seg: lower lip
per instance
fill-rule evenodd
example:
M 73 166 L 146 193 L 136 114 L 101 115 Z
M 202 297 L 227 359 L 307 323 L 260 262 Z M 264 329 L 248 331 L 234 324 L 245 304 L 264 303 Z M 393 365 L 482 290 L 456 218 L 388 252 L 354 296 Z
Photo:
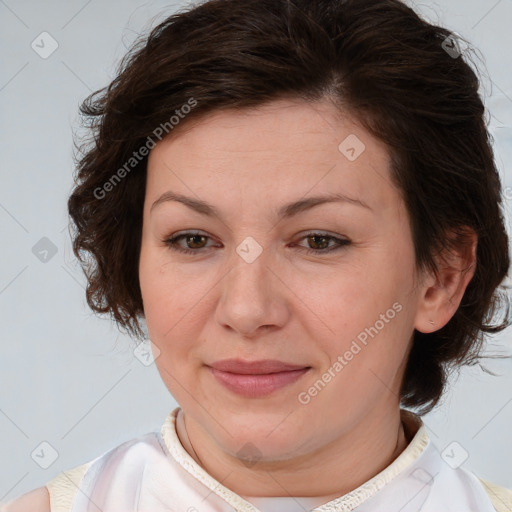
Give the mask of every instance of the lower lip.
M 297 370 L 278 372 L 269 374 L 255 375 L 239 374 L 221 371 L 214 368 L 208 367 L 219 382 L 233 392 L 246 397 L 259 397 L 264 396 L 295 382 L 303 376 L 310 368 L 305 368 Z

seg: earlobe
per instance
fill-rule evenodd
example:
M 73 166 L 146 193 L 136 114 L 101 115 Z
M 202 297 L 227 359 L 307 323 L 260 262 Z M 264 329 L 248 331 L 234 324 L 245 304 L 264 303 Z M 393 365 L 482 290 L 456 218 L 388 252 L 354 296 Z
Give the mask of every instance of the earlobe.
M 425 279 L 422 287 L 414 326 L 416 330 L 425 333 L 430 333 L 438 330 L 445 326 L 457 311 L 465 291 L 475 272 L 477 263 L 476 252 L 478 238 L 474 230 L 467 226 L 450 235 L 451 244 L 436 258 L 436 272 L 431 274 Z

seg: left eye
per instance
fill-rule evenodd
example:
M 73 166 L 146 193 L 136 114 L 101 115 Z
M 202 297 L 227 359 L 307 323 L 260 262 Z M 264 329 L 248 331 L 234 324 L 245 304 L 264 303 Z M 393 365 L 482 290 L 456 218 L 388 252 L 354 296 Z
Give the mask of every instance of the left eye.
M 172 250 L 183 253 L 190 254 L 196 254 L 202 251 L 205 247 L 205 241 L 212 238 L 199 232 L 184 232 L 164 240 L 164 243 Z M 308 248 L 303 246 L 295 245 L 308 253 L 320 254 L 338 250 L 352 243 L 347 239 L 343 239 L 324 233 L 308 233 L 299 240 L 307 239 L 309 243 L 322 246 L 319 248 Z M 187 247 L 185 248 L 177 244 L 185 238 Z M 335 244 L 329 247 L 329 242 L 335 242 Z
M 347 239 L 343 239 L 324 233 L 311 233 L 304 236 L 303 239 L 307 239 L 310 244 L 312 240 L 314 245 L 321 245 L 322 247 L 318 249 L 314 248 L 305 248 L 301 246 L 307 253 L 325 253 L 338 250 L 350 244 L 350 241 Z M 328 247 L 329 242 L 335 241 L 335 245 Z

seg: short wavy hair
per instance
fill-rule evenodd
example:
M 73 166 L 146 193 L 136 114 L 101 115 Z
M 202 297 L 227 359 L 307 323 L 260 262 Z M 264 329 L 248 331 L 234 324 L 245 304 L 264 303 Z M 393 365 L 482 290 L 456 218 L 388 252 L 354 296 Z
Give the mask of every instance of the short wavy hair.
M 86 301 L 95 312 L 110 314 L 120 328 L 142 340 L 141 320 L 144 316 L 138 273 L 148 149 L 175 128 L 208 113 L 225 109 L 245 109 L 283 98 L 313 101 L 328 98 L 341 110 L 353 114 L 371 134 L 388 145 L 393 180 L 402 193 L 411 222 L 417 268 L 436 272 L 435 256 L 444 248 L 457 246 L 469 226 L 478 234 L 476 271 L 455 314 L 443 328 L 428 334 L 415 331 L 401 390 L 401 404 L 429 412 L 441 398 L 450 369 L 480 360 L 485 333 L 496 333 L 510 325 L 508 300 L 500 285 L 509 270 L 508 238 L 503 217 L 501 185 L 484 117 L 485 109 L 478 92 L 479 80 L 466 59 L 473 50 L 467 41 L 463 53 L 457 43 L 463 40 L 442 27 L 430 24 L 399 0 L 210 0 L 169 16 L 145 36 L 138 39 L 120 62 L 114 81 L 89 96 L 79 108 L 89 135 L 79 147 L 75 185 L 67 205 L 72 222 L 73 249 L 87 277 Z M 505 320 L 491 324 L 505 308 Z M 459 233 L 458 241 L 448 234 Z

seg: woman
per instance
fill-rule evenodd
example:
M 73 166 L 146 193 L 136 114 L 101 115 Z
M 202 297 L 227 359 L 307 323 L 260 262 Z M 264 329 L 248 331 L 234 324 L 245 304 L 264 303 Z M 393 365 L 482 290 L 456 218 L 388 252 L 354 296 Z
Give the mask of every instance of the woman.
M 147 433 L 54 478 L 47 485 L 7 505 L 6 510 L 101 511 L 349 511 L 509 511 L 512 492 L 481 480 L 439 452 L 429 438 L 420 416 L 434 407 L 441 398 L 449 368 L 478 360 L 485 335 L 509 326 L 508 307 L 501 323 L 495 317 L 502 312 L 499 287 L 509 268 L 508 243 L 501 210 L 500 184 L 485 123 L 476 75 L 463 58 L 456 39 L 446 29 L 429 24 L 398 0 L 213 0 L 168 18 L 127 55 L 114 82 L 85 101 L 81 112 L 90 119 L 94 137 L 78 163 L 78 180 L 68 204 L 75 227 L 74 248 L 88 277 L 87 299 L 94 311 L 111 314 L 122 328 L 142 339 L 147 328 L 161 377 L 180 407 L 170 413 L 160 432 Z

